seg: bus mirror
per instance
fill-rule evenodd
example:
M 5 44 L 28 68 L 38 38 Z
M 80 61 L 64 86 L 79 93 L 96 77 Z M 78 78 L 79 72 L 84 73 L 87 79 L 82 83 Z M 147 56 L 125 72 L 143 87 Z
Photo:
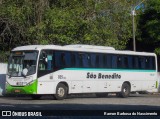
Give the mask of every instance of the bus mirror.
M 22 73 L 25 77 L 27 75 L 28 71 L 28 69 L 26 67 L 25 69 L 23 69 Z

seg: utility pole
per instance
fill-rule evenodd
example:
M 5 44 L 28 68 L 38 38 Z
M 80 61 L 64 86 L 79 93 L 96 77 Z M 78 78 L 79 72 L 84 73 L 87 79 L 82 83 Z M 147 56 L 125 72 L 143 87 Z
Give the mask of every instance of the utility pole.
M 133 29 L 133 51 L 136 51 L 136 45 L 135 32 L 135 21 L 134 17 L 136 14 L 135 10 L 136 10 L 137 7 L 145 1 L 146 0 L 142 0 L 141 2 L 132 9 L 132 23 L 133 27 L 132 25 Z
M 133 51 L 136 51 L 136 47 L 135 34 L 135 22 L 134 18 L 135 14 L 135 10 L 133 10 L 132 13 L 132 23 L 133 27 L 132 25 L 133 29 Z

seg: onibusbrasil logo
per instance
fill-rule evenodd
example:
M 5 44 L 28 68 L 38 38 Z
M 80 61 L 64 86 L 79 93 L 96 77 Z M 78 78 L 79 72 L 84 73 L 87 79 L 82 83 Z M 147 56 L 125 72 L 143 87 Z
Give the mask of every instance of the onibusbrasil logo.
M 9 116 L 7 117 L 12 116 L 42 116 L 42 113 L 38 111 L 39 112 L 27 111 L 29 112 L 23 111 L 2 111 L 2 116 Z

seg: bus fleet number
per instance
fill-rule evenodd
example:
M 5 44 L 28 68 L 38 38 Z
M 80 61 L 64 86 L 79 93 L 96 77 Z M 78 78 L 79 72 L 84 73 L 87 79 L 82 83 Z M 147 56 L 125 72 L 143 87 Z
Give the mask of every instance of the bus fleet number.
M 66 77 L 62 75 L 58 75 L 58 79 L 66 79 Z

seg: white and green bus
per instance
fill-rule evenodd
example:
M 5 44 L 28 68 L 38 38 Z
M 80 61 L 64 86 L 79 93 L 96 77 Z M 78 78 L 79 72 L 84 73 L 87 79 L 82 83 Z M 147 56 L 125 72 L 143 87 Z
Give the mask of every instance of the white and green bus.
M 6 83 L 6 94 L 25 94 L 30 95 L 34 99 L 38 99 L 42 96 L 47 94 L 52 95 L 58 100 L 64 99 L 69 94 L 94 93 L 98 96 L 107 96 L 108 93 L 113 92 L 117 94 L 122 97 L 129 97 L 130 92 L 134 92 L 152 90 L 158 88 L 157 69 L 157 56 L 153 53 L 140 52 L 128 51 L 122 51 L 116 50 L 111 47 L 98 46 L 86 45 L 80 45 L 68 45 L 64 46 L 52 45 L 33 45 L 17 47 L 12 50 L 8 63 L 8 69 Z

